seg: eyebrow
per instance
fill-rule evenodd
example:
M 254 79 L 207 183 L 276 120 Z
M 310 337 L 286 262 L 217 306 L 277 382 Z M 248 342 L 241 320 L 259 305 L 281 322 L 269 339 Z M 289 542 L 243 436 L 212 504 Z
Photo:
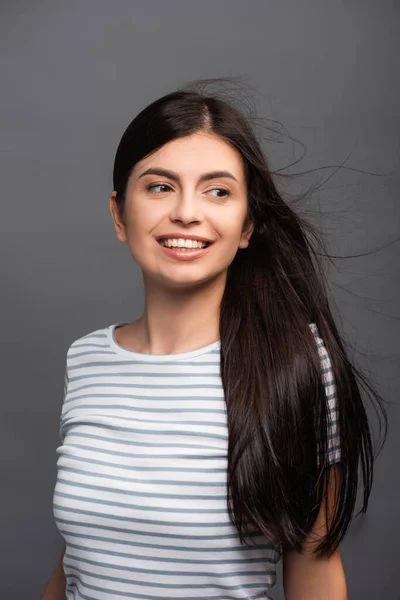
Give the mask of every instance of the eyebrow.
M 150 174 L 162 176 L 166 177 L 177 182 L 181 181 L 180 180 L 179 175 L 171 171 L 165 169 L 159 168 L 149 168 L 139 175 L 138 179 Z M 207 181 L 218 178 L 229 178 L 234 180 L 239 183 L 237 179 L 228 171 L 220 170 L 201 174 L 198 179 L 198 183 L 203 181 Z

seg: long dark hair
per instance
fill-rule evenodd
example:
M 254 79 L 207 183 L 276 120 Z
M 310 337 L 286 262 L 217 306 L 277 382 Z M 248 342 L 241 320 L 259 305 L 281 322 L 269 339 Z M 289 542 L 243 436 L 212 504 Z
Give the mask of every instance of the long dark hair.
M 117 202 L 123 214 L 127 182 L 136 163 L 168 142 L 201 131 L 211 132 L 231 144 L 240 154 L 244 164 L 248 195 L 248 211 L 246 225 L 253 222 L 254 230 L 247 248 L 239 249 L 229 268 L 220 311 L 221 371 L 227 409 L 228 431 L 228 511 L 244 544 L 255 530 L 266 535 L 283 549 L 300 549 L 316 518 L 327 490 L 328 456 L 328 414 L 325 389 L 322 381 L 320 360 L 309 324 L 315 322 L 330 359 L 337 392 L 338 427 L 340 435 L 340 484 L 337 497 L 337 508 L 326 535 L 314 551 L 320 556 L 331 556 L 343 538 L 355 511 L 360 462 L 364 489 L 361 512 L 366 512 L 373 479 L 374 454 L 372 431 L 360 391 L 359 383 L 368 393 L 377 414 L 383 416 L 385 441 L 387 430 L 387 417 L 382 398 L 361 371 L 351 362 L 331 312 L 324 272 L 318 248 L 323 250 L 322 255 L 329 256 L 317 228 L 298 214 L 283 200 L 251 123 L 244 113 L 224 98 L 184 87 L 155 101 L 141 111 L 125 130 L 117 149 L 113 172 L 113 182 Z

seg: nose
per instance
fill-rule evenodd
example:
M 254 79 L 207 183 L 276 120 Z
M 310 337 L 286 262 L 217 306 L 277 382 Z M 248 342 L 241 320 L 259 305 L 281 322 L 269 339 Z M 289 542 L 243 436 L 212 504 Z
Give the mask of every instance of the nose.
M 196 196 L 195 192 L 187 191 L 176 196 L 176 200 L 170 214 L 170 217 L 173 222 L 178 221 L 184 223 L 201 222 L 202 218 L 200 203 Z

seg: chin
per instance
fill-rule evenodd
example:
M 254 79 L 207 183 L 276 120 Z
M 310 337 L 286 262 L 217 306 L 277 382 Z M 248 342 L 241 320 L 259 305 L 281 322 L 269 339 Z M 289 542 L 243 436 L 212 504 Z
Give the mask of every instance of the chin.
M 203 277 L 195 277 L 193 273 L 191 274 L 188 273 L 187 276 L 180 276 L 172 277 L 162 276 L 157 278 L 157 283 L 166 289 L 177 290 L 187 290 L 211 283 L 212 282 L 221 277 L 221 273 L 215 273 L 206 275 Z

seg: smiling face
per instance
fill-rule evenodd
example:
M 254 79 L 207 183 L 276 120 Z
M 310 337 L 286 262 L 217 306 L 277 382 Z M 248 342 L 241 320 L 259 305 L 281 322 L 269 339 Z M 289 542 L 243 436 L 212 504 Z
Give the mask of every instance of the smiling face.
M 199 132 L 190 136 L 171 141 L 138 163 L 130 175 L 126 191 L 124 216 L 122 220 L 115 202 L 115 190 L 110 197 L 110 209 L 119 241 L 128 243 L 132 256 L 142 270 L 145 280 L 149 278 L 169 287 L 188 287 L 200 284 L 217 277 L 224 277 L 239 248 L 246 248 L 253 228 L 242 232 L 247 211 L 247 192 L 243 164 L 240 154 L 226 142 L 215 135 Z M 166 234 L 179 238 L 184 236 L 205 238 L 214 241 L 205 252 L 199 252 L 197 258 L 182 260 L 161 246 L 157 238 Z

